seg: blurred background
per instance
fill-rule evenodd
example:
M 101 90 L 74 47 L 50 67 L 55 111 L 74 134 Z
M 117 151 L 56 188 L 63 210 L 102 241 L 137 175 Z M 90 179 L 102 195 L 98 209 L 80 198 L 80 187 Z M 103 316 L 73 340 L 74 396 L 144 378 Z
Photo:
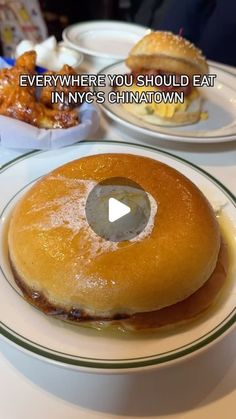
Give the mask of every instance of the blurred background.
M 33 38 L 39 41 L 52 34 L 60 41 L 63 29 L 71 24 L 90 20 L 105 19 L 121 20 L 140 24 L 154 29 L 167 30 L 181 34 L 202 49 L 207 58 L 227 64 L 236 66 L 236 0 L 105 0 L 23 0 L 19 1 L 5 0 L 0 0 L 0 22 L 1 52 L 7 55 L 11 54 L 11 45 L 24 38 Z

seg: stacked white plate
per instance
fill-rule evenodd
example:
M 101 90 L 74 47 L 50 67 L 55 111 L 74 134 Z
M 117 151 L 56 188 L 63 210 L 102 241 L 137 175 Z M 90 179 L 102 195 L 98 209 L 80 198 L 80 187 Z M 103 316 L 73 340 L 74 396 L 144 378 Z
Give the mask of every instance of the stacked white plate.
M 101 68 L 106 65 L 127 57 L 130 50 L 137 41 L 150 31 L 149 29 L 139 25 L 116 21 L 98 20 L 94 21 L 75 24 L 70 26 L 63 31 L 63 40 L 68 45 L 83 53 L 92 66 Z

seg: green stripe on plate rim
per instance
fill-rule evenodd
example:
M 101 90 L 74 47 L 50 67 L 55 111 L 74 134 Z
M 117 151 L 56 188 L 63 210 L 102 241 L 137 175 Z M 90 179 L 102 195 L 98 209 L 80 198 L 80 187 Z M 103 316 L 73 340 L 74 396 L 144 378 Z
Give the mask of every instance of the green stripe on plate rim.
M 104 103 L 100 105 L 102 107 L 117 118 L 124 121 L 126 124 L 132 127 L 136 126 L 141 129 L 152 134 L 155 133 L 156 135 L 159 131 L 155 131 L 150 128 L 137 125 L 127 119 L 123 119 L 122 117 L 118 115 L 107 106 L 106 102 L 104 102 Z M 125 64 L 125 60 L 121 60 L 111 64 L 110 64 L 103 68 L 97 73 L 99 74 L 106 74 L 107 70 L 123 63 Z M 236 75 L 231 72 L 216 65 L 211 65 L 212 68 L 215 68 L 231 76 L 232 77 L 236 78 Z M 189 136 L 188 134 L 184 135 L 182 131 L 179 136 L 174 134 L 168 133 L 168 136 L 173 138 L 180 137 L 188 138 Z M 204 136 L 203 138 L 208 139 L 221 138 L 223 136 L 222 135 L 216 135 L 213 137 L 205 135 Z M 232 138 L 234 139 L 236 132 L 232 134 L 223 135 L 224 136 L 223 137 L 228 139 L 228 141 Z M 165 136 L 165 132 L 160 132 L 160 138 Z M 96 86 L 93 89 L 95 93 L 99 90 Z M 197 140 L 198 137 L 194 137 Z M 193 136 L 190 135 L 191 139 Z M 231 87 L 227 85 L 229 88 Z
M 22 348 L 34 354 L 52 361 L 77 367 L 82 367 L 94 369 L 124 369 L 139 368 L 166 363 L 186 356 L 197 351 L 211 343 L 225 333 L 236 321 L 236 306 L 231 313 L 218 325 L 205 335 L 189 344 L 171 351 L 149 357 L 117 360 L 117 359 L 104 360 L 93 358 L 78 357 L 54 351 L 33 342 L 16 333 L 7 326 L 0 322 L 0 333 L 6 338 Z M 76 145 L 68 146 L 71 148 L 77 148 L 81 145 L 85 144 L 96 145 L 102 144 L 107 145 L 126 145 L 135 148 L 150 150 L 170 157 L 183 163 L 198 172 L 205 175 L 209 179 L 226 194 L 236 208 L 236 197 L 219 181 L 210 174 L 196 165 L 180 157 L 166 151 L 154 147 L 126 142 L 112 141 L 91 141 L 85 140 Z M 16 158 L 10 162 L 3 165 L 0 170 L 0 174 L 12 166 L 28 158 L 46 152 L 36 150 Z

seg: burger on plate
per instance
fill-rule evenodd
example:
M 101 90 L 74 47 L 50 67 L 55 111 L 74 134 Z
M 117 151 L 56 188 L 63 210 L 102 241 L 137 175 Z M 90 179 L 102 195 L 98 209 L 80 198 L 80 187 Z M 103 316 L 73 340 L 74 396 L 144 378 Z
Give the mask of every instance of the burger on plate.
M 144 103 L 123 103 L 126 110 L 139 118 L 150 123 L 160 125 L 179 125 L 192 124 L 207 117 L 206 112 L 202 113 L 202 97 L 199 89 L 192 86 L 192 76 L 196 74 L 203 76 L 209 72 L 208 64 L 201 51 L 186 39 L 170 32 L 156 31 L 147 35 L 138 42 L 132 49 L 126 61 L 126 64 L 130 70 L 134 78 L 134 84 L 130 87 L 117 88 L 120 90 L 143 91 L 182 91 L 184 94 L 184 101 L 175 103 L 157 103 L 153 102 L 148 104 Z M 152 87 L 148 86 L 137 86 L 135 81 L 139 74 L 169 76 L 175 75 L 175 79 L 177 83 L 181 75 L 186 75 L 190 78 L 188 85 L 176 87 L 176 85 L 165 86 L 165 84 Z
M 227 276 L 227 254 L 217 219 L 211 206 L 199 189 L 182 174 L 165 164 L 149 158 L 128 154 L 112 154 L 108 153 L 81 158 L 56 169 L 35 183 L 18 202 L 11 217 L 8 236 L 9 256 L 15 280 L 27 301 L 48 315 L 71 321 L 83 325 L 97 326 L 115 324 L 131 330 L 154 329 L 179 322 L 185 322 L 197 316 L 214 303 L 222 288 Z M 150 218 L 146 234 L 141 234 L 133 239 L 118 243 L 103 239 L 96 234 L 89 225 L 86 218 L 86 200 L 92 187 L 105 179 L 125 177 L 142 187 L 148 194 L 155 210 Z

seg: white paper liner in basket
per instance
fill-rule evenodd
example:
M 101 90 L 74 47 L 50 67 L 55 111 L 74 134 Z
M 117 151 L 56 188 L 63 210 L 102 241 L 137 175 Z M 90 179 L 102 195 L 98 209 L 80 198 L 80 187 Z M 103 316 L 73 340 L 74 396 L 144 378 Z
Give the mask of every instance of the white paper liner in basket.
M 64 129 L 41 129 L 24 122 L 15 119 L 0 115 L 0 145 L 7 148 L 28 149 L 41 149 L 45 150 L 57 148 L 70 145 L 83 140 L 89 137 L 98 129 L 100 116 L 99 117 L 99 112 L 95 105 L 85 103 L 80 107 L 78 108 L 79 124 L 73 127 Z M 9 67 L 4 60 L 0 59 L 0 68 Z
M 76 126 L 65 129 L 41 129 L 21 121 L 0 115 L 0 144 L 4 147 L 8 148 L 27 149 L 44 149 L 42 150 L 57 148 L 70 145 L 87 138 L 93 134 L 97 129 L 99 125 L 99 113 L 97 109 L 94 105 L 85 103 L 78 110 L 80 123 Z

